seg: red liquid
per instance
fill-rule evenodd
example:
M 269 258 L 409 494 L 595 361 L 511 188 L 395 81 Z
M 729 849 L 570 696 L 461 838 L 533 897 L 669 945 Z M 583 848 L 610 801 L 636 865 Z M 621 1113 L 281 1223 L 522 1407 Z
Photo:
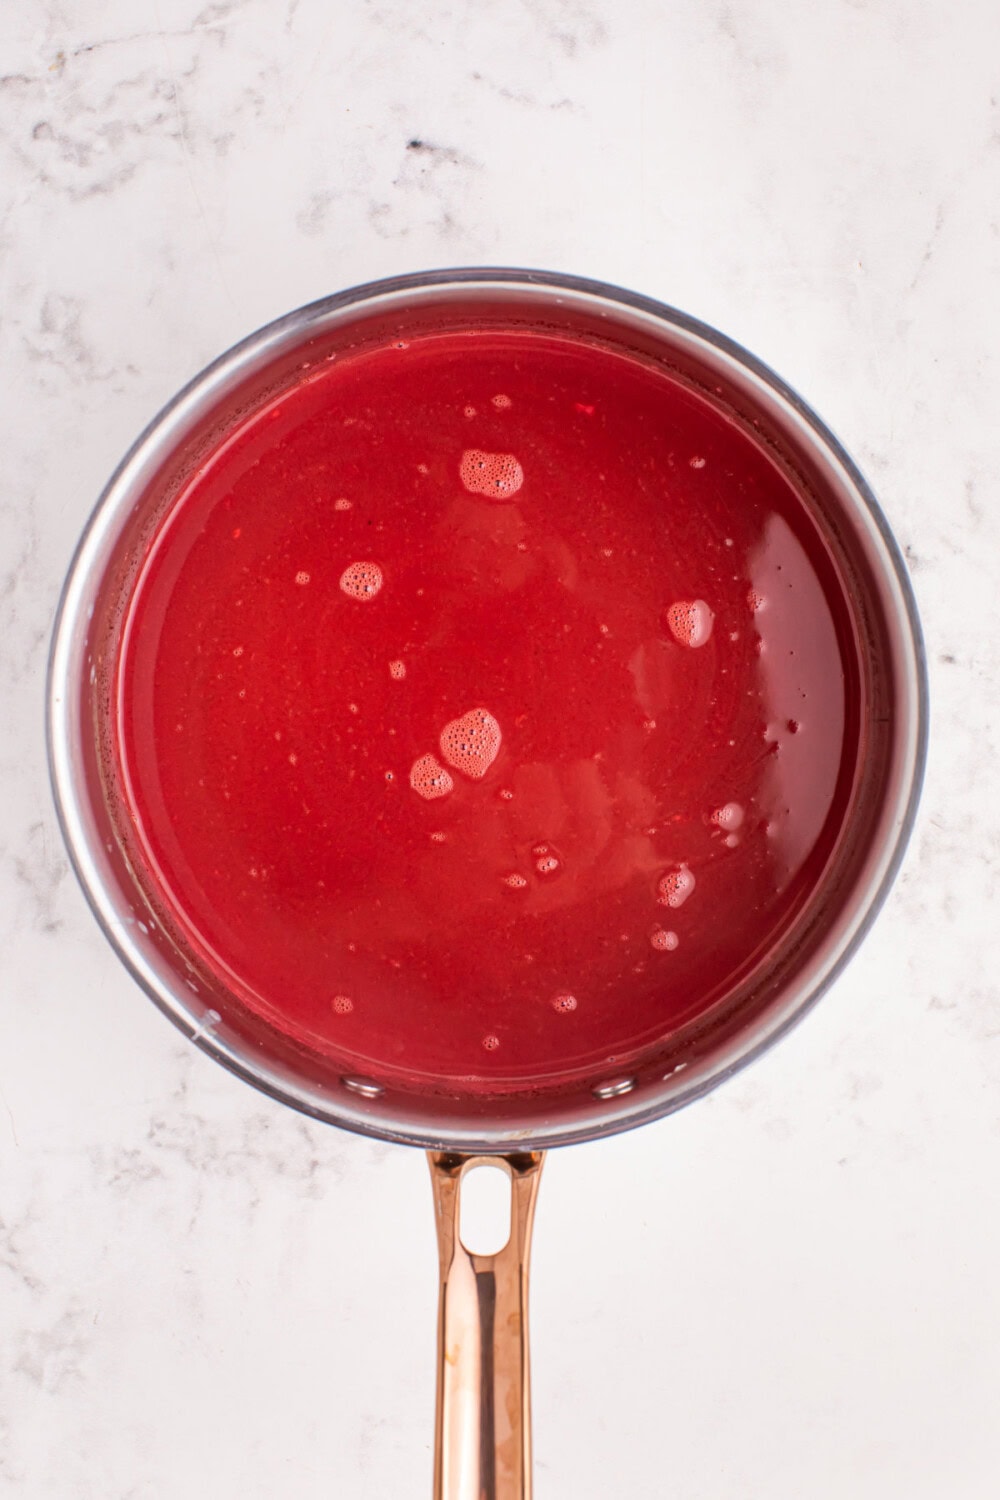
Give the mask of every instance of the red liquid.
M 414 1078 L 540 1079 L 617 1060 L 703 1013 L 770 950 L 816 882 L 834 839 L 858 748 L 845 739 L 845 678 L 856 670 L 845 602 L 815 524 L 782 470 L 732 418 L 647 364 L 567 339 L 516 332 L 432 335 L 336 360 L 246 422 L 189 484 L 153 543 L 128 609 L 118 670 L 118 738 L 125 798 L 163 902 L 197 954 L 252 1009 L 315 1051 Z

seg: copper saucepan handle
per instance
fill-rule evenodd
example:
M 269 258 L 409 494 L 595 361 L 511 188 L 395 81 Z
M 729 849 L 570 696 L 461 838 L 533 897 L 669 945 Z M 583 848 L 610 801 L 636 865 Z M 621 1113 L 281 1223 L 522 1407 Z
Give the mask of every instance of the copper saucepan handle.
M 544 1153 L 476 1156 L 431 1152 L 429 1158 L 433 1187 L 440 1261 L 440 1282 L 434 1500 L 532 1500 L 528 1317 L 529 1255 L 533 1216 Z M 465 1171 L 481 1164 L 504 1168 L 511 1181 L 511 1231 L 506 1245 L 494 1255 L 473 1255 L 463 1245 L 459 1234 L 461 1181 Z

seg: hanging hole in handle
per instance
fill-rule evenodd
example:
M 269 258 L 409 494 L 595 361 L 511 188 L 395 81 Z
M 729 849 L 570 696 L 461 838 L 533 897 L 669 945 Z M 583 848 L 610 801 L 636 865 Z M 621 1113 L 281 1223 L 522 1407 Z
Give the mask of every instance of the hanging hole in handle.
M 459 1208 L 459 1238 L 468 1254 L 484 1256 L 496 1255 L 505 1248 L 510 1238 L 512 1209 L 511 1182 L 509 1174 L 501 1168 L 484 1164 L 471 1167 L 462 1175 Z

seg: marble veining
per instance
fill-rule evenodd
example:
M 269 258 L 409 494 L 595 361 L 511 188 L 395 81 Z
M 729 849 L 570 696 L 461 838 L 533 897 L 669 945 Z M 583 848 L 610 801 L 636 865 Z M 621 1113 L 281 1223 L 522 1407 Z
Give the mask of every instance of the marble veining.
M 777 368 L 830 422 L 871 479 L 907 558 L 925 624 L 935 725 L 924 802 L 905 868 L 861 955 L 806 1022 L 765 1060 L 696 1107 L 654 1127 L 553 1158 L 539 1203 L 534 1286 L 534 1379 L 539 1490 L 552 1500 L 673 1492 L 716 1500 L 981 1499 L 996 1490 L 1000 1223 L 992 1198 L 1000 1160 L 1000 806 L 995 789 L 1000 746 L 999 508 L 1000 123 L 993 0 L 834 0 L 825 6 L 592 0 L 323 4 L 321 0 L 8 0 L 0 26 L 0 385 L 5 393 L 0 538 L 0 1492 L 22 1500 L 202 1500 L 425 1495 L 429 1491 L 436 1267 L 426 1170 L 418 1154 L 333 1132 L 259 1097 L 183 1041 L 134 987 L 102 939 L 67 868 L 47 786 L 42 725 L 46 644 L 62 577 L 90 507 L 127 445 L 186 378 L 254 326 L 326 292 L 385 274 L 474 262 L 546 266 L 620 281 L 720 325 Z

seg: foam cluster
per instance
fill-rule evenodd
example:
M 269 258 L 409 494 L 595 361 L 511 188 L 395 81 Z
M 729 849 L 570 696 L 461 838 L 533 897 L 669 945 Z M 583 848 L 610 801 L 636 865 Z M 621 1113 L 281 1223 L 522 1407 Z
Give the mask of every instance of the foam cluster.
M 477 708 L 448 723 L 441 732 L 439 743 L 442 755 L 449 765 L 475 781 L 483 778 L 499 752 L 502 736 L 498 721 L 485 709 Z
M 376 597 L 383 585 L 384 580 L 382 571 L 377 563 L 366 561 L 360 561 L 351 564 L 345 569 L 340 578 L 340 589 L 350 597 L 366 603 Z
M 549 844 L 541 843 L 533 847 L 531 852 L 534 859 L 536 872 L 543 876 L 551 876 L 557 874 L 561 869 L 561 861 L 556 851 Z
M 460 465 L 460 476 L 463 484 L 470 493 L 483 495 L 495 500 L 507 500 L 519 491 L 524 481 L 523 469 L 517 459 L 511 454 L 497 454 L 470 448 L 463 453 Z
M 745 819 L 745 811 L 741 804 L 734 802 L 729 802 L 713 811 L 710 818 L 711 823 L 720 829 L 728 833 L 733 833 L 741 827 Z
M 697 648 L 705 644 L 711 636 L 714 622 L 714 614 L 710 607 L 704 600 L 698 599 L 691 601 L 676 601 L 665 612 L 665 622 L 670 632 L 678 643 L 689 648 Z
M 448 795 L 454 789 L 454 781 L 448 771 L 442 767 L 434 755 L 428 753 L 418 758 L 412 766 L 409 779 L 411 788 L 426 800 L 433 800 Z
M 695 889 L 695 877 L 687 865 L 683 864 L 663 875 L 658 884 L 658 903 L 674 909 L 681 907 Z

